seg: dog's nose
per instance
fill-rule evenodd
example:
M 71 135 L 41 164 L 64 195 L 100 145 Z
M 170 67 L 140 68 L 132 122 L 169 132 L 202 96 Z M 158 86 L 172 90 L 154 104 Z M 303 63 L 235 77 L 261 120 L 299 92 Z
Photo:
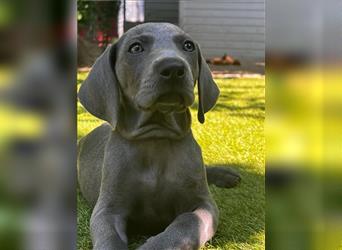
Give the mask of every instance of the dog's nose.
M 175 59 L 164 59 L 157 64 L 157 69 L 161 77 L 168 79 L 173 78 L 183 78 L 185 75 L 185 66 L 183 62 L 179 60 Z

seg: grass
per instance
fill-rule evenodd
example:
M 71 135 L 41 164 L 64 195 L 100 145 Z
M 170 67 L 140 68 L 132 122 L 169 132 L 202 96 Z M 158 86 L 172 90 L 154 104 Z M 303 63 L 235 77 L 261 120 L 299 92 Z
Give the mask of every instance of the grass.
M 202 126 L 196 119 L 196 103 L 191 109 L 193 120 L 192 128 L 195 138 L 201 146 L 205 164 L 212 166 L 220 165 L 234 168 L 242 175 L 242 182 L 238 187 L 231 189 L 223 189 L 212 186 L 210 188 L 220 210 L 220 222 L 216 236 L 202 248 L 207 250 L 236 249 L 264 249 L 265 241 L 265 200 L 264 177 L 265 173 L 264 164 L 265 145 L 264 132 L 265 102 L 265 79 L 215 79 L 221 91 L 221 95 L 215 108 L 210 112 L 206 114 L 206 122 Z M 89 233 L 89 222 L 91 211 L 82 196 L 78 194 L 78 240 L 77 245 L 78 249 L 87 250 L 92 248 Z M 80 104 L 78 104 L 78 138 L 81 138 L 103 122 L 88 114 Z M 78 73 L 78 85 L 83 81 L 87 73 Z M 139 238 L 130 245 L 133 249 L 144 240 Z

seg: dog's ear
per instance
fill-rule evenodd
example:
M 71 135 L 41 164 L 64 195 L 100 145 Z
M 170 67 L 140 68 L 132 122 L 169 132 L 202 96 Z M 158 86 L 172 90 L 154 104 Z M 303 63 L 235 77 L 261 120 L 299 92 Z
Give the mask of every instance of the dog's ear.
M 214 107 L 218 98 L 220 92 L 218 87 L 214 81 L 212 77 L 212 75 L 208 65 L 207 64 L 201 53 L 199 46 L 197 44 L 198 52 L 198 63 L 199 67 L 198 86 L 198 114 L 197 116 L 200 123 L 204 123 L 205 119 L 204 114 Z
M 95 62 L 87 77 L 79 90 L 78 97 L 81 103 L 85 108 L 88 111 L 93 115 L 108 122 L 115 128 L 117 123 L 118 118 L 120 98 L 119 91 L 119 83 L 115 74 L 115 61 L 117 45 L 115 44 L 109 46 Z

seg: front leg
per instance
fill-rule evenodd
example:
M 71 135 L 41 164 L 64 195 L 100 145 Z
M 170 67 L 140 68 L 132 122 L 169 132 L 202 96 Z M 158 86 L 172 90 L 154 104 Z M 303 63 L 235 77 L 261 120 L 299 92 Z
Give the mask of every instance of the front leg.
M 216 231 L 218 223 L 218 210 L 215 203 L 213 201 L 209 201 L 204 203 L 192 212 L 184 213 L 180 215 L 161 233 L 148 239 L 145 244 L 139 247 L 138 250 L 197 250 L 213 237 Z
M 98 202 L 95 207 L 92 214 L 90 222 L 91 238 L 92 236 L 93 248 L 95 250 L 114 250 L 112 249 L 124 250 L 128 249 L 127 244 L 126 227 L 126 223 L 124 215 L 117 214 L 109 207 L 108 207 L 101 202 Z

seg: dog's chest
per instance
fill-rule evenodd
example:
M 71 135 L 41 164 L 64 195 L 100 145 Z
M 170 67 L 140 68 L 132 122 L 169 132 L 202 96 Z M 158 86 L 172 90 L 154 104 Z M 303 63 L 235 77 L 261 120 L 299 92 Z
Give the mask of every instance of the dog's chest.
M 134 220 L 144 222 L 149 221 L 149 223 L 158 225 L 169 224 L 177 215 L 187 211 L 193 210 L 196 203 L 199 187 L 204 184 L 200 177 L 196 180 L 191 177 L 188 178 L 183 174 L 178 175 L 173 172 L 166 171 L 162 172 L 154 167 L 152 167 L 142 172 L 141 177 L 138 182 L 139 183 L 135 188 L 135 196 L 131 204 L 131 215 L 136 219 Z
M 205 182 L 204 171 L 201 160 L 200 152 L 190 148 L 185 149 L 180 145 L 163 145 L 158 148 L 159 144 L 155 144 L 153 150 L 151 147 L 137 157 L 139 160 L 134 163 L 135 174 L 134 175 L 134 181 L 130 181 L 135 195 L 131 197 L 132 211 L 135 215 L 142 217 L 163 219 L 167 220 L 184 211 L 191 210 L 206 184 Z M 152 149 L 153 153 L 149 152 Z
M 194 162 L 192 162 L 185 156 L 182 157 L 178 154 L 178 159 L 184 158 L 179 161 L 172 158 L 172 156 L 162 157 L 152 157 L 142 162 L 143 166 L 141 167 L 136 180 L 136 183 L 139 188 L 139 193 L 145 198 L 149 196 L 158 201 L 162 200 L 164 198 L 172 198 L 172 196 L 181 197 L 196 190 L 197 186 L 201 184 L 203 179 L 200 163 L 196 166 Z

